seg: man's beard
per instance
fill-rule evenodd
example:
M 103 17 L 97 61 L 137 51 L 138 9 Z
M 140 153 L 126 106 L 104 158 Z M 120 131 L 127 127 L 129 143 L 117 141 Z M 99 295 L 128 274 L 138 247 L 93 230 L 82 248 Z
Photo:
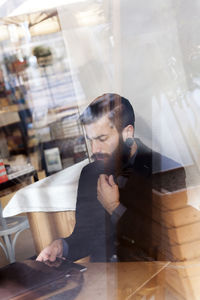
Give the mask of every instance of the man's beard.
M 127 165 L 131 155 L 131 147 L 128 147 L 124 142 L 121 136 L 120 135 L 119 142 L 119 143 L 117 147 L 111 154 L 105 153 L 94 153 L 91 158 L 99 162 L 99 167 L 102 168 L 102 172 L 106 174 L 111 174 L 117 177 L 121 172 L 126 165 Z

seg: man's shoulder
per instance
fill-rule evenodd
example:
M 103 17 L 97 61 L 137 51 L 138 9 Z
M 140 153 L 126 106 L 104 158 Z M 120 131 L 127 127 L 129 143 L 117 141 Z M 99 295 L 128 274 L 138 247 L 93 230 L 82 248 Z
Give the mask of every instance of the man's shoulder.
M 171 158 L 168 157 L 158 152 L 153 150 L 144 144 L 138 139 L 137 141 L 138 147 L 137 162 L 140 167 L 143 166 L 147 167 L 150 171 L 152 175 L 153 174 L 171 170 L 176 169 L 182 168 L 184 169 L 181 164 Z
M 173 159 L 159 153 L 155 151 L 152 151 L 152 172 L 153 174 L 156 173 L 168 171 L 172 170 L 177 169 L 183 168 L 184 169 L 182 165 L 178 162 Z

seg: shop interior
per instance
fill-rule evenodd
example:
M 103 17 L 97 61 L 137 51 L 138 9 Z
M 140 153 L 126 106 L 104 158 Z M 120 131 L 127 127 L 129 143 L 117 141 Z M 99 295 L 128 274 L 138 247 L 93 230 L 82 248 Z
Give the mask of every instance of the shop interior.
M 20 5 L 9 11 L 4 1 L 0 2 L 4 8 L 4 15 L 0 14 L 0 208 L 1 231 L 5 230 L 0 237 L 0 267 L 35 256 L 54 239 L 70 235 L 74 226 L 76 190 L 69 190 L 65 187 L 77 184 L 77 163 L 80 169 L 89 162 L 89 150 L 84 130 L 79 121 L 80 114 L 89 103 L 98 96 L 106 92 L 114 92 L 131 99 L 136 115 L 136 125 L 135 136 L 141 138 L 146 145 L 179 163 L 185 170 L 185 185 L 170 186 L 175 175 L 170 172 L 163 184 L 173 188 L 153 191 L 155 201 L 152 212 L 155 235 L 151 241 L 160 246 L 159 259 L 156 263 L 141 263 L 118 265 L 92 264 L 86 276 L 87 287 L 82 294 L 73 299 L 120 299 L 199 300 L 200 216 L 199 194 L 200 190 L 200 148 L 199 131 L 200 93 L 199 68 L 200 64 L 199 27 L 197 15 L 200 9 L 198 3 L 180 5 L 179 1 L 172 2 L 152 1 L 151 5 L 146 2 L 97 0 L 63 1 L 35 1 L 16 1 Z M 68 206 L 62 207 L 67 196 Z M 11 234 L 10 238 L 4 239 L 7 233 Z M 175 171 L 162 169 L 162 172 Z M 13 223 L 14 231 L 10 230 Z
M 87 154 L 83 130 L 79 123 L 79 108 L 77 102 L 77 89 L 75 85 L 76 75 L 71 73 L 70 62 L 60 26 L 57 9 L 1 19 L 1 45 L 0 58 L 1 62 L 0 83 L 0 156 L 7 175 L 1 179 L 1 183 L 6 182 L 7 179 L 18 178 L 23 175 L 28 174 L 21 182 L 17 182 L 16 186 L 2 190 L 1 204 L 3 209 L 17 190 L 34 180 L 29 174 L 31 168 L 36 171 L 39 179 L 44 178 L 70 166 L 86 158 Z M 34 254 L 34 249 L 30 229 L 26 229 L 19 237 L 16 246 L 16 258 L 21 259 Z M 1 266 L 9 262 L 1 248 Z M 80 98 L 82 92 L 80 87 L 78 93 Z M 23 241 L 27 241 L 25 249 Z

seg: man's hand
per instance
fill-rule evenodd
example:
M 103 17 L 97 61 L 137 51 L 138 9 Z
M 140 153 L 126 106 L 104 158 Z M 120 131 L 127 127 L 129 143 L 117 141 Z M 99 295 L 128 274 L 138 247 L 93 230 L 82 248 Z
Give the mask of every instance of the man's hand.
M 109 214 L 113 214 L 112 213 L 118 206 L 120 204 L 119 199 L 119 191 L 118 187 L 115 183 L 112 175 L 109 176 L 104 174 L 101 174 L 99 177 L 97 185 L 97 197 L 98 199 Z
M 51 262 L 53 262 L 55 261 L 57 257 L 62 258 L 63 252 L 63 247 L 62 240 L 60 239 L 56 239 L 58 240 L 55 240 L 48 246 L 42 250 L 36 259 L 37 261 L 44 262 L 48 260 Z

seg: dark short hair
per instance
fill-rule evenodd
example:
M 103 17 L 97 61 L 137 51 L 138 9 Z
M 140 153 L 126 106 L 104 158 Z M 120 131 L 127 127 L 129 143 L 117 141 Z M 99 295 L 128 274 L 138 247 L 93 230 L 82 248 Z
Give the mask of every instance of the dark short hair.
M 87 107 L 81 115 L 80 120 L 83 125 L 87 125 L 93 123 L 102 117 L 107 114 L 109 119 L 110 119 L 120 133 L 126 126 L 131 125 L 134 127 L 135 123 L 135 116 L 133 108 L 128 99 L 124 98 L 117 94 L 107 93 L 93 100 L 91 104 Z

